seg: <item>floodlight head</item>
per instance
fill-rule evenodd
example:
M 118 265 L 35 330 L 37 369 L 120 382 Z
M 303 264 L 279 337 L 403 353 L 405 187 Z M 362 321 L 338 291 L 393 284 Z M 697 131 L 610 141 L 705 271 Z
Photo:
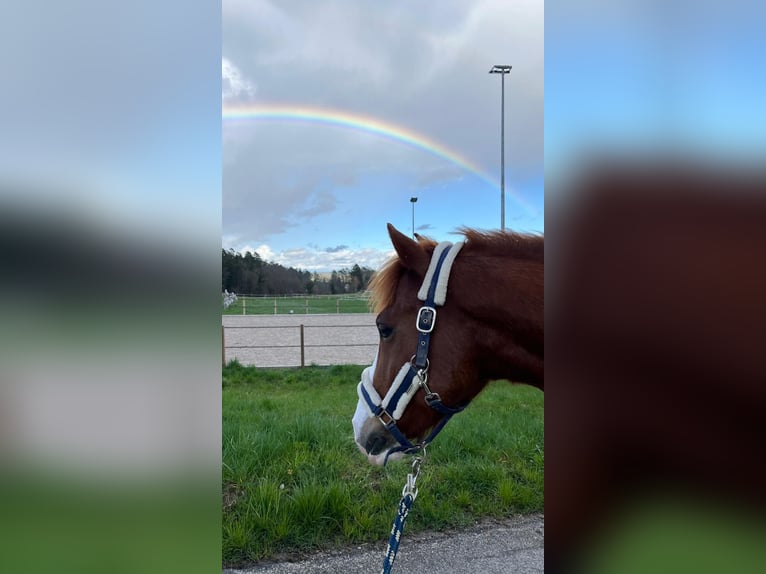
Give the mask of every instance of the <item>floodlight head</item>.
M 410 201 L 413 203 L 417 202 L 418 197 L 411 197 Z
M 496 65 L 492 67 L 492 69 L 488 72 L 491 73 L 495 73 L 506 74 L 510 72 L 512 68 L 512 66 L 508 65 Z

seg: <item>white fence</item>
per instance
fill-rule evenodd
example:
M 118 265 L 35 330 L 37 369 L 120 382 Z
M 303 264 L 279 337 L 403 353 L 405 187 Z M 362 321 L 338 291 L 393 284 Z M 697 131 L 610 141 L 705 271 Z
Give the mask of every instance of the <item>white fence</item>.
M 222 315 L 222 358 L 223 364 L 235 358 L 242 364 L 264 367 L 291 367 L 315 364 L 320 365 L 350 364 L 367 365 L 373 362 L 379 339 L 374 314 L 310 315 Z
M 225 291 L 222 296 L 224 315 L 240 314 L 242 315 L 313 314 L 369 313 L 369 293 L 365 292 L 341 295 L 238 295 Z

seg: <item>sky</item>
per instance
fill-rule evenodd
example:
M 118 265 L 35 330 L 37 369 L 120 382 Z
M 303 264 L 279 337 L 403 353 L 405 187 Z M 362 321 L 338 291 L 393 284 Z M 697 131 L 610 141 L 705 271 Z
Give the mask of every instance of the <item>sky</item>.
M 438 240 L 456 240 L 455 231 L 462 226 L 490 229 L 500 228 L 500 144 L 501 76 L 487 74 L 495 63 L 514 66 L 505 79 L 505 228 L 526 232 L 543 232 L 543 41 L 543 3 L 539 1 L 450 1 L 435 3 L 389 2 L 224 0 L 222 6 L 222 99 L 223 103 L 222 194 L 222 247 L 229 250 L 258 252 L 264 259 L 319 273 L 358 264 L 376 268 L 392 253 L 385 225 L 389 222 L 405 233 L 412 233 L 412 197 L 418 197 L 414 207 L 415 231 Z
M 576 165 L 582 165 L 583 152 L 617 152 L 634 156 L 643 153 L 685 155 L 706 162 L 762 161 L 765 148 L 766 116 L 763 112 L 763 94 L 766 87 L 766 75 L 762 73 L 766 38 L 762 29 L 765 8 L 752 0 L 705 0 L 691 1 L 641 0 L 588 0 L 577 3 L 548 3 L 546 13 L 546 82 L 545 121 L 546 199 L 554 206 L 558 201 L 556 179 L 565 179 Z

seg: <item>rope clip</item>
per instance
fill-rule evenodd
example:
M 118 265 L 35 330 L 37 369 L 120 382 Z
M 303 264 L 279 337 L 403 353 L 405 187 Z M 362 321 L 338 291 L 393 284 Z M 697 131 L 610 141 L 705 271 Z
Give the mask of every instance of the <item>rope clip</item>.
M 408 473 L 406 483 L 402 491 L 402 496 L 411 495 L 413 502 L 416 498 L 419 490 L 416 486 L 416 482 L 420 472 L 421 465 L 425 457 L 425 449 L 423 446 L 422 451 L 422 456 L 415 457 L 412 464 L 412 472 Z

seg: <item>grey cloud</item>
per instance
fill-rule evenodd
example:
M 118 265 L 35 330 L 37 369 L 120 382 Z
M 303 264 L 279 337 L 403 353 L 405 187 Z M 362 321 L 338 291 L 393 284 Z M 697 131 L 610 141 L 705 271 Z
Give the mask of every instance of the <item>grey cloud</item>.
M 309 218 L 313 216 L 332 211 L 336 208 L 337 202 L 334 194 L 326 191 L 319 191 L 309 196 L 308 205 L 299 211 L 298 215 L 303 218 Z
M 397 3 L 357 2 L 350 8 L 347 2 L 301 3 L 257 3 L 257 8 L 247 8 L 245 2 L 225 2 L 223 54 L 258 84 L 264 101 L 293 101 L 369 113 L 384 118 L 398 118 L 396 122 L 426 134 L 456 150 L 466 152 L 489 172 L 494 168 L 499 156 L 499 78 L 486 73 L 493 64 L 506 60 L 515 67 L 506 80 L 507 159 L 509 171 L 537 168 L 542 164 L 543 78 L 542 9 L 529 11 L 530 1 L 511 4 L 500 1 L 448 2 L 413 12 L 409 6 Z M 291 68 L 300 69 L 300 73 L 289 73 Z M 487 139 L 486 133 L 498 135 Z
M 235 234 L 246 233 L 252 242 L 266 241 L 270 236 L 287 231 L 294 226 L 335 209 L 337 202 L 332 189 L 352 185 L 357 175 L 366 169 L 362 162 L 350 173 L 345 172 L 338 163 L 339 159 L 323 155 L 322 150 L 328 147 L 340 147 L 348 134 L 332 130 L 325 130 L 320 134 L 313 133 L 312 126 L 285 126 L 277 124 L 264 124 L 253 133 L 234 141 L 224 141 L 223 184 L 223 225 L 225 232 Z

